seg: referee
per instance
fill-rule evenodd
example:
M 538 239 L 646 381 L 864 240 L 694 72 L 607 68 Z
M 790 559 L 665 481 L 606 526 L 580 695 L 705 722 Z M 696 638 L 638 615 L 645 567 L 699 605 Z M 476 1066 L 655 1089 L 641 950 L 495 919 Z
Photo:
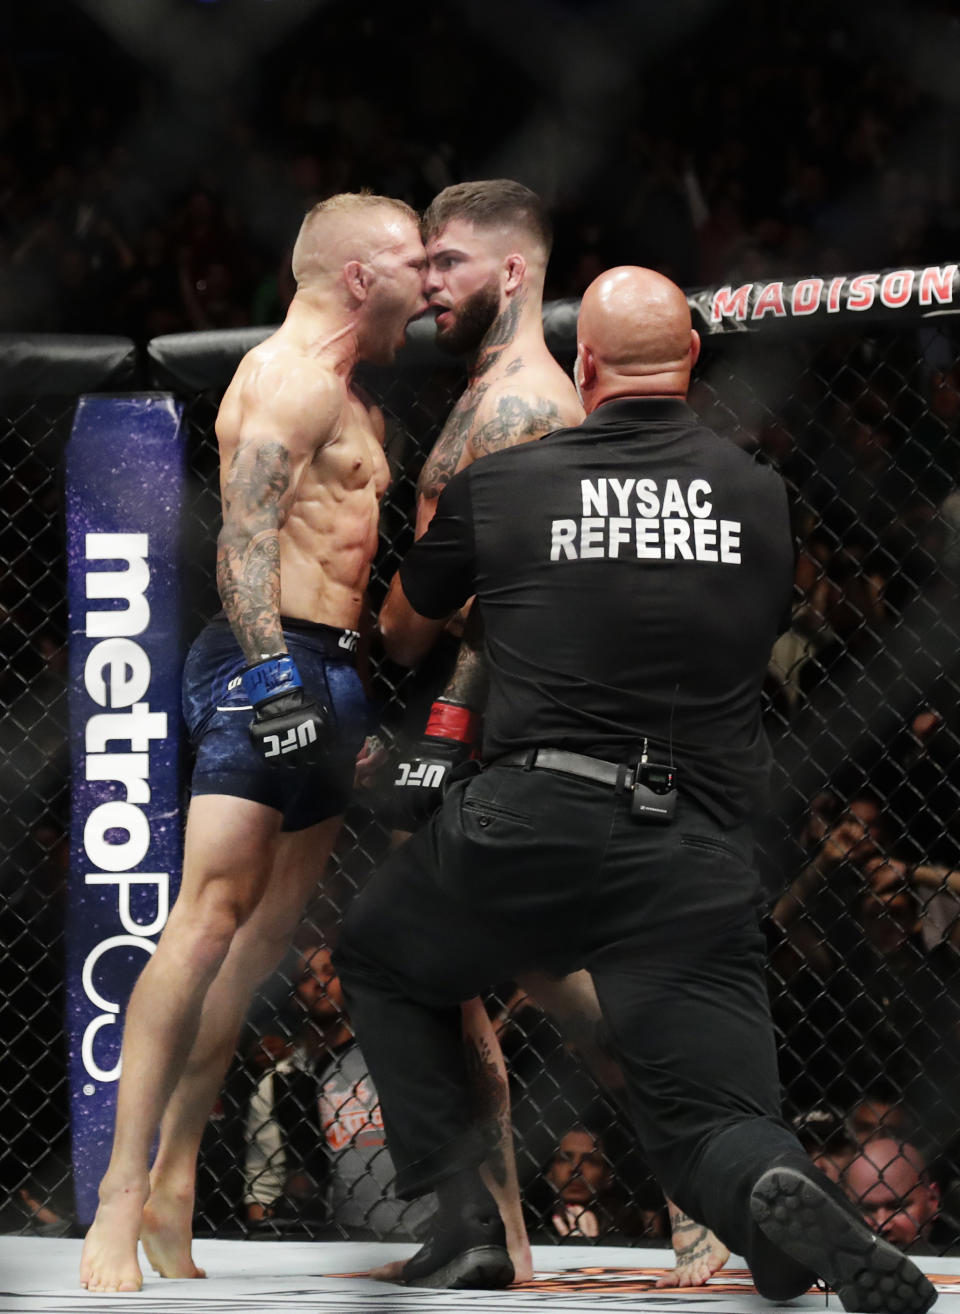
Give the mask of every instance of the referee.
M 458 1004 L 492 984 L 534 967 L 561 975 L 586 966 L 594 977 L 609 1043 L 624 1068 L 641 1145 L 666 1194 L 750 1263 L 757 1288 L 772 1301 L 798 1296 L 819 1276 L 836 1289 L 846 1310 L 923 1311 L 936 1291 L 911 1261 L 872 1233 L 842 1195 L 816 1170 L 780 1117 L 776 1057 L 765 989 L 759 882 L 752 865 L 751 817 L 761 800 L 770 763 L 758 698 L 772 642 L 788 617 L 794 561 L 785 492 L 778 476 L 699 424 L 684 400 L 699 347 L 682 291 L 653 271 L 624 266 L 599 276 L 582 298 L 575 377 L 588 415 L 583 424 L 489 456 L 456 476 L 442 494 L 432 526 L 407 555 L 384 604 L 380 626 L 390 656 L 411 664 L 426 651 L 445 618 L 475 593 L 484 622 L 490 683 L 481 768 L 451 784 L 439 813 L 377 872 L 347 913 L 337 959 L 353 1022 L 380 1096 L 401 1197 L 437 1190 L 439 1207 L 431 1235 L 403 1272 L 411 1286 L 503 1286 L 513 1278 L 499 1217 L 476 1169 L 485 1154 L 471 1121 Z

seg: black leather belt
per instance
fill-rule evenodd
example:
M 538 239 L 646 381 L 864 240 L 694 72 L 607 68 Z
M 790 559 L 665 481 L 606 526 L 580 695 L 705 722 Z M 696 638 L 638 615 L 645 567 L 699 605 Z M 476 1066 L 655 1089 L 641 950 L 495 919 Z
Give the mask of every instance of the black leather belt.
M 489 765 L 515 765 L 530 769 L 546 769 L 590 780 L 623 790 L 632 789 L 636 772 L 635 765 L 613 763 L 569 751 L 551 748 L 537 748 L 509 753 L 493 760 Z

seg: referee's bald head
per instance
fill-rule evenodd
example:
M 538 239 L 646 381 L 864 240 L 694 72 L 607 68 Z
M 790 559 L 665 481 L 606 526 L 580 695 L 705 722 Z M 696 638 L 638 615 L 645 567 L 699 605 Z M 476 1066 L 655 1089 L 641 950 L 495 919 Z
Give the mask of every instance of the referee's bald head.
M 685 294 L 675 283 L 653 270 L 635 266 L 621 266 L 604 272 L 593 281 L 583 295 L 578 323 L 578 352 L 574 375 L 586 410 L 591 412 L 600 402 L 619 396 L 686 396 L 692 368 L 699 354 L 699 336 L 693 329 Z

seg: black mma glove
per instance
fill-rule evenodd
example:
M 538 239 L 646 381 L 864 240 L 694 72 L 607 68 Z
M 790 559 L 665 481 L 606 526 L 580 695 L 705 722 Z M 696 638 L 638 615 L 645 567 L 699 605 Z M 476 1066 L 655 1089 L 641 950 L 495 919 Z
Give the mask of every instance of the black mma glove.
M 330 712 L 305 696 L 300 677 L 293 659 L 286 653 L 262 661 L 246 669 L 242 676 L 244 690 L 253 707 L 254 715 L 248 732 L 255 748 L 269 764 L 295 767 L 317 763 L 324 757 L 330 737 Z
M 432 705 L 423 737 L 397 759 L 392 789 L 392 814 L 394 827 L 413 831 L 427 821 L 440 805 L 451 770 L 470 759 L 480 725 L 480 717 L 465 706 L 456 702 L 439 699 Z

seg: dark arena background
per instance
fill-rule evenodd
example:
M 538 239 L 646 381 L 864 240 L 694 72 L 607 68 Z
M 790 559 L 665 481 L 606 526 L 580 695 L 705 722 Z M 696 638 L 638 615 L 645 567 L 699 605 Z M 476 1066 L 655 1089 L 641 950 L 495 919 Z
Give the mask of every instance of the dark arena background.
M 290 296 L 289 249 L 303 212 L 326 194 L 365 187 L 423 206 L 448 182 L 515 176 L 548 199 L 557 229 L 544 318 L 550 348 L 570 366 L 579 295 L 598 272 L 619 262 L 654 266 L 684 286 L 705 345 L 690 400 L 707 425 L 780 472 L 788 488 L 798 551 L 792 624 L 772 651 L 763 702 L 775 773 L 757 855 L 768 896 L 769 990 L 778 1038 L 786 1115 L 839 1176 L 863 1144 L 895 1145 L 888 1175 L 908 1215 L 932 1199 L 912 1246 L 943 1257 L 960 1247 L 960 204 L 960 19 L 951 3 L 773 5 L 702 0 L 661 3 L 470 0 L 420 7 L 307 0 L 42 0 L 3 7 L 0 50 L 0 701 L 0 1232 L 78 1238 L 89 1222 L 106 1156 L 124 1000 L 163 924 L 176 877 L 189 762 L 176 697 L 183 653 L 217 603 L 213 573 L 219 506 L 214 421 L 220 397 L 242 354 L 280 320 Z M 259 1211 L 271 1158 L 256 1117 L 258 1088 L 305 1026 L 296 992 L 305 953 L 334 942 L 343 912 L 390 843 L 375 792 L 357 793 L 331 868 L 323 874 L 286 963 L 259 994 L 204 1141 L 195 1226 L 199 1237 L 390 1242 L 409 1235 L 374 1204 L 360 1217 L 320 1185 L 306 1203 L 287 1191 Z M 542 1013 L 508 981 L 487 1000 L 508 1060 L 520 1182 L 536 1242 L 554 1244 L 546 1174 L 569 1130 L 585 1127 L 604 1162 L 601 1245 L 668 1247 L 665 1207 L 618 1107 Z M 120 871 L 91 873 L 85 746 L 95 708 L 83 687 L 87 599 L 112 597 L 118 558 L 148 570 L 145 705 L 167 717 L 162 735 L 140 727 L 149 759 L 155 850 Z M 385 411 L 391 475 L 369 598 L 373 612 L 409 542 L 417 473 L 465 379 L 422 320 L 392 369 L 365 369 L 361 380 Z M 286 1086 L 287 1151 L 312 1162 L 325 1129 L 314 1080 Z M 412 677 L 373 653 L 371 681 L 386 740 L 400 733 Z

